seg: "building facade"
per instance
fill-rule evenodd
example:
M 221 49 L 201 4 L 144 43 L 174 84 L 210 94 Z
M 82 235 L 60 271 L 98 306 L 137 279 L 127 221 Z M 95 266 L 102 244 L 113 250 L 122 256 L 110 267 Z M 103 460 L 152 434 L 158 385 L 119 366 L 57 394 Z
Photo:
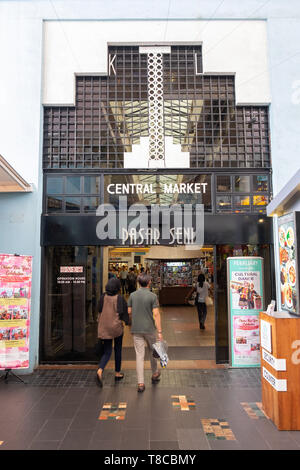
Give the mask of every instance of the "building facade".
M 76 2 L 52 2 L 1 2 L 1 18 L 8 36 L 1 60 L 7 65 L 1 80 L 6 93 L 1 95 L 1 152 L 27 180 L 37 186 L 30 208 L 20 208 L 16 201 L 1 196 L 4 225 L 0 252 L 30 254 L 34 256 L 31 344 L 31 370 L 40 362 L 89 361 L 92 341 L 88 326 L 106 275 L 108 247 L 124 245 L 153 246 L 153 239 L 123 241 L 120 230 L 101 237 L 96 227 L 105 215 L 99 212 L 99 205 L 114 210 L 117 218 L 136 203 L 150 209 L 153 205 L 186 206 L 192 211 L 197 204 L 203 205 L 203 241 L 214 253 L 216 334 L 216 362 L 228 362 L 228 342 L 225 261 L 236 250 L 242 250 L 243 254 L 264 256 L 266 269 L 265 278 L 267 301 L 275 297 L 272 221 L 266 214 L 266 206 L 294 172 L 291 161 L 297 162 L 297 139 L 295 131 L 299 117 L 296 46 L 299 28 L 299 7 L 293 2 L 283 10 L 282 2 L 245 2 L 237 7 L 234 2 L 188 2 L 184 13 L 179 2 L 161 2 L 137 11 L 135 2 L 115 2 L 112 9 L 103 2 L 92 3 Z M 86 284 L 67 284 L 58 282 L 64 267 L 81 267 Z M 22 211 L 25 223 L 12 228 L 6 215 L 8 209 L 10 214 Z M 28 244 L 11 238 L 12 229 L 22 233 Z M 120 197 L 126 197 L 125 205 L 120 209 Z M 169 241 L 159 239 L 160 245 L 169 245 Z M 186 244 L 179 237 L 174 245 Z M 28 228 L 29 214 L 35 220 Z M 163 227 L 163 220 L 158 218 L 158 229 Z

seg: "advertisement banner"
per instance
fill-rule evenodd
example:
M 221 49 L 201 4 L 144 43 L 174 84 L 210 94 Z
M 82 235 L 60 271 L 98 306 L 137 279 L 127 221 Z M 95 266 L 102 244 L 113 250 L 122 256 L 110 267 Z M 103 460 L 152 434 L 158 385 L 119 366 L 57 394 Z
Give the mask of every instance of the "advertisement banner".
M 0 369 L 25 369 L 29 367 L 29 343 L 30 321 L 31 283 L 32 279 L 32 256 L 21 256 L 5 254 L 0 254 Z
M 294 214 L 291 213 L 278 218 L 279 244 L 280 281 L 281 296 L 280 297 L 281 309 L 289 312 L 293 314 L 299 314 L 298 275 L 297 250 L 296 230 L 295 223 Z
M 227 259 L 228 298 L 229 320 L 230 356 L 230 365 L 233 367 L 260 367 L 260 346 L 259 323 L 259 312 L 263 310 L 264 302 L 263 275 L 263 259 L 258 257 L 236 257 Z

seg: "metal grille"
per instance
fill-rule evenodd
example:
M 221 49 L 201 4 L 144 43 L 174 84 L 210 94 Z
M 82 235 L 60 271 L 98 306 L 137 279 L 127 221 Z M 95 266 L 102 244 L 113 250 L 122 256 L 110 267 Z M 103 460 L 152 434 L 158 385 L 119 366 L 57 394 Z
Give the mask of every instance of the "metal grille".
M 45 169 L 123 168 L 124 156 L 125 152 L 132 152 L 132 144 L 139 144 L 140 138 L 151 136 L 151 100 L 149 94 L 149 84 L 147 54 L 139 54 L 139 47 L 109 47 L 108 77 L 86 76 L 76 77 L 76 107 L 44 107 L 44 140 L 43 163 Z M 234 76 L 210 76 L 202 74 L 201 46 L 171 46 L 171 54 L 162 54 L 163 82 L 163 98 L 160 102 L 159 122 L 163 121 L 164 137 L 173 137 L 173 144 L 181 144 L 181 151 L 190 153 L 190 166 L 196 168 L 270 168 L 268 106 L 235 106 Z M 164 147 L 160 146 L 159 159 Z
M 164 146 L 163 119 L 164 115 L 163 110 L 163 54 L 159 53 L 151 53 L 147 55 L 148 69 L 148 89 L 149 111 L 149 159 L 160 160 L 164 159 Z

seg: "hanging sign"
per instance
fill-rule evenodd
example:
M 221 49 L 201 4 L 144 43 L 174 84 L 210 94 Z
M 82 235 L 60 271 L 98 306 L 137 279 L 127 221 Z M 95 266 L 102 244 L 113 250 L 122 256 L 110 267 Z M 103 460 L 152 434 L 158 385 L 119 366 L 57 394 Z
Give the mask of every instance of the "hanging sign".
M 263 308 L 263 259 L 258 257 L 235 257 L 227 259 L 228 300 L 230 351 L 230 365 L 233 367 L 260 367 L 260 347 L 259 324 L 259 313 Z
M 0 369 L 16 369 L 20 368 L 24 369 L 29 367 L 29 339 L 30 317 L 31 285 L 32 279 L 32 256 L 20 256 L 4 254 L 0 254 Z

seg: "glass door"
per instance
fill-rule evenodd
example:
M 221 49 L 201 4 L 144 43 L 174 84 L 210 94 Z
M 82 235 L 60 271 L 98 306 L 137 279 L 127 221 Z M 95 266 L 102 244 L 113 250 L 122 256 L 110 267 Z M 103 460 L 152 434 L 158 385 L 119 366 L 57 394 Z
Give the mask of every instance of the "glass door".
M 45 277 L 44 298 L 44 308 L 42 313 L 41 324 L 42 331 L 41 362 L 88 361 L 95 361 L 94 348 L 97 336 L 97 328 L 98 306 L 101 290 L 102 269 L 101 262 L 101 247 L 89 246 L 57 246 L 45 248 Z

